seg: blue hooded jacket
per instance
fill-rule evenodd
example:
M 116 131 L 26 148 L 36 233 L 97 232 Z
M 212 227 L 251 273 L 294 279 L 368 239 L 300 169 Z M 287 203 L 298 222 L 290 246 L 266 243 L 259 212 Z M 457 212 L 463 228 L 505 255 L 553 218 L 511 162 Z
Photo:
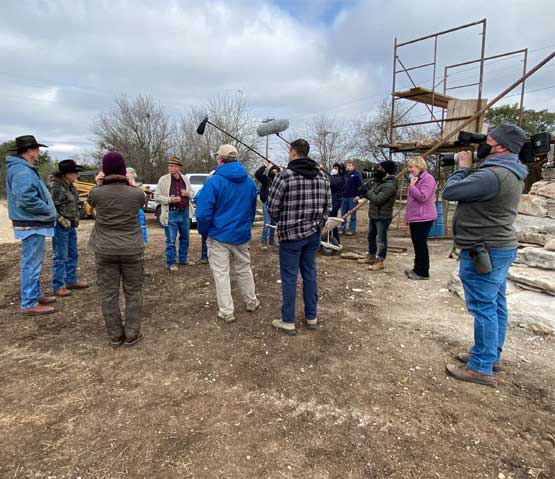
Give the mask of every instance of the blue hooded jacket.
M 451 201 L 477 202 L 490 200 L 496 196 L 499 190 L 499 183 L 495 174 L 489 167 L 501 167 L 509 170 L 520 180 L 524 180 L 528 174 L 528 170 L 526 166 L 520 162 L 518 155 L 513 153 L 505 153 L 492 156 L 488 158 L 480 165 L 480 169 L 472 173 L 470 169 L 466 168 L 460 168 L 450 176 L 442 193 L 443 199 Z
M 57 214 L 53 200 L 47 187 L 39 176 L 36 166 L 17 156 L 7 156 L 6 160 L 8 168 L 6 182 L 7 188 L 8 212 L 14 226 L 44 228 L 49 228 L 55 225 Z
M 200 233 L 223 243 L 238 244 L 243 244 L 251 240 L 251 229 L 256 213 L 257 189 L 255 183 L 249 176 L 246 170 L 240 163 L 236 162 L 225 163 L 217 168 L 214 175 L 209 178 L 196 197 L 196 210 L 197 228 Z

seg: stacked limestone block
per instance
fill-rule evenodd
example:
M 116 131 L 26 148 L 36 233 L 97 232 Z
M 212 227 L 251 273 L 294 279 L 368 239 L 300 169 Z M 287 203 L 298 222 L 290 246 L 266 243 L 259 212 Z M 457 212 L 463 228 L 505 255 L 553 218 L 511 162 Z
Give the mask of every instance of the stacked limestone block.
M 518 234 L 519 248 L 516 262 L 509 271 L 507 287 L 507 300 L 511 324 L 527 328 L 535 332 L 555 334 L 555 168 L 545 168 L 542 173 L 543 180 L 535 183 L 527 195 L 523 195 L 515 225 Z M 465 296 L 456 270 L 449 281 L 449 289 L 462 297 Z

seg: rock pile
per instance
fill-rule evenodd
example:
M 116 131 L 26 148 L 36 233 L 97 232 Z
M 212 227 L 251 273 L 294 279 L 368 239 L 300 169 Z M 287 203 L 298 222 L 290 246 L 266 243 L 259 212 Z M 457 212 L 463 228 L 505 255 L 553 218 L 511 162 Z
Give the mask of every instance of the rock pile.
M 507 300 L 511 325 L 521 326 L 536 332 L 555 334 L 555 168 L 545 168 L 542 174 L 544 179 L 535 183 L 528 194 L 522 197 L 515 226 L 517 230 L 519 245 L 517 260 L 509 271 L 507 287 Z M 449 280 L 449 289 L 463 298 L 464 293 L 456 270 Z

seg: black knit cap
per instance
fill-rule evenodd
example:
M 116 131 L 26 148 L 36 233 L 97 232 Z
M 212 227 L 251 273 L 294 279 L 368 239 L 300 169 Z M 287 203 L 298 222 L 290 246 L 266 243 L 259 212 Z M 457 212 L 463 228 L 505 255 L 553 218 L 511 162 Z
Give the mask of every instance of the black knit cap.
M 391 175 L 395 174 L 396 168 L 396 164 L 395 162 L 390 160 L 385 160 L 387 161 L 380 162 L 379 165 L 386 173 Z

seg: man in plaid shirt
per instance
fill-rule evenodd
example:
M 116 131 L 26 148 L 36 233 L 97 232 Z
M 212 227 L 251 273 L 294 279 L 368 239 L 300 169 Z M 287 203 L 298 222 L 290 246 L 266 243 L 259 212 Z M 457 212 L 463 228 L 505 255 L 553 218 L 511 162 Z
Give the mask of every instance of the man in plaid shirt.
M 317 314 L 317 285 L 316 256 L 320 243 L 320 230 L 327 220 L 332 204 L 329 180 L 314 161 L 308 158 L 309 145 L 306 140 L 298 139 L 291 143 L 289 154 L 290 161 L 286 169 L 274 178 L 267 201 L 267 207 L 270 215 L 277 223 L 279 241 L 280 269 L 282 284 L 282 317 L 273 321 L 271 326 L 292 336 L 297 333 L 294 322 L 297 278 L 299 269 L 303 280 L 303 296 L 305 308 L 306 329 L 316 329 L 318 325 Z

